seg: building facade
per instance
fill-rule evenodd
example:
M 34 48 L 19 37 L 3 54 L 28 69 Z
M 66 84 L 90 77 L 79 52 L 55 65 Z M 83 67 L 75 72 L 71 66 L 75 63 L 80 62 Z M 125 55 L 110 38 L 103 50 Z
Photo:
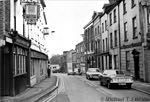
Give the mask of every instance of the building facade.
M 88 68 L 94 67 L 95 63 L 94 48 L 95 39 L 94 38 L 94 33 L 93 29 L 94 31 L 93 27 L 93 23 L 92 19 L 89 23 L 84 26 L 84 36 L 85 50 L 85 61 L 86 67 L 85 65 L 86 69 L 85 68 L 86 72 Z
M 33 1 L 31 0 L 30 5 L 27 3 L 21 0 L 2 0 L 0 3 L 1 7 L 0 8 L 0 19 L 2 23 L 0 25 L 0 42 L 1 40 L 2 44 L 0 47 L 0 59 L 1 63 L 0 67 L 1 71 L 1 90 L 0 88 L 1 95 L 4 95 L 13 96 L 18 94 L 25 90 L 28 87 L 32 86 L 36 83 L 40 82 L 46 75 L 47 73 L 47 69 L 46 71 L 47 65 L 48 57 L 44 50 L 37 50 L 38 48 L 42 49 L 46 49 L 44 47 L 42 48 L 41 46 L 44 46 L 43 41 L 44 34 L 42 32 L 44 28 L 41 25 L 41 32 L 34 32 L 40 29 L 35 27 L 39 26 L 38 25 L 39 20 L 41 20 L 40 24 L 46 25 L 45 20 L 47 19 L 43 18 L 43 12 L 35 17 L 37 17 L 35 23 L 31 25 L 26 18 L 28 13 L 30 13 L 29 9 L 31 5 L 33 6 L 34 10 L 40 10 L 44 10 L 45 4 L 43 0 L 38 0 L 33 3 Z M 39 36 L 40 37 L 36 39 L 38 43 L 33 45 L 33 41 L 32 37 L 34 33 L 34 36 L 33 38 L 37 38 L 35 36 Z M 36 79 L 32 80 L 32 79 L 33 74 Z M 31 47 L 36 44 L 36 48 Z
M 77 61 L 76 65 L 78 69 L 79 68 L 83 74 L 84 72 L 85 74 L 85 48 L 84 41 L 81 42 L 77 44 L 75 50 L 76 48 L 76 63 Z
M 109 0 L 109 4 L 104 4 L 103 9 L 103 13 L 99 17 L 99 19 L 95 19 L 91 21 L 84 28 L 84 32 L 85 37 L 84 39 L 85 43 L 86 61 L 86 66 L 87 68 L 92 67 L 98 67 L 98 63 L 97 62 L 99 62 L 94 53 L 92 53 L 93 49 L 94 48 L 97 56 L 97 50 L 101 50 L 101 53 L 99 53 L 100 57 L 100 66 L 102 70 L 107 69 L 117 69 L 128 72 L 133 74 L 135 79 L 137 80 L 141 80 L 146 82 L 150 82 L 150 63 L 149 65 L 150 57 L 149 53 L 150 54 L 149 50 L 150 46 L 149 44 L 150 26 L 150 1 L 148 0 Z M 100 38 L 100 48 L 98 48 L 98 42 L 97 42 Z M 100 33 L 98 38 L 98 25 L 99 26 Z M 96 11 L 93 15 L 93 17 L 97 18 L 96 14 Z M 95 41 L 94 47 L 93 46 L 91 42 Z M 91 31 L 88 29 L 92 28 L 92 30 Z M 93 36 L 94 36 L 94 40 L 93 40 Z M 96 61 L 96 63 L 92 63 L 95 62 Z
M 149 73 L 150 75 L 149 59 L 150 58 L 149 55 L 149 33 L 149 12 L 150 2 L 147 0 L 134 0 L 128 1 L 130 0 L 123 0 L 119 5 L 120 19 L 120 23 L 121 41 L 121 69 L 124 70 L 131 72 L 137 80 L 142 80 L 148 82 L 150 82 L 150 78 Z
M 96 65 L 94 66 L 96 67 L 100 69 L 101 69 L 101 54 L 102 50 L 101 47 L 102 49 L 101 43 L 102 43 L 101 39 L 102 41 L 101 30 L 101 22 L 100 17 L 101 17 L 103 13 L 102 12 L 98 12 L 94 11 L 92 18 L 93 19 L 94 31 L 95 46 L 94 52 Z

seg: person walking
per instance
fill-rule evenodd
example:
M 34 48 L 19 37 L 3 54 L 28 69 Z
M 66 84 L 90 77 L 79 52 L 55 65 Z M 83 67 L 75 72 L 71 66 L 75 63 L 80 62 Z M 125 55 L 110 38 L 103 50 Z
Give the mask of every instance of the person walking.
M 47 71 L 48 77 L 50 77 L 50 68 L 48 68 Z

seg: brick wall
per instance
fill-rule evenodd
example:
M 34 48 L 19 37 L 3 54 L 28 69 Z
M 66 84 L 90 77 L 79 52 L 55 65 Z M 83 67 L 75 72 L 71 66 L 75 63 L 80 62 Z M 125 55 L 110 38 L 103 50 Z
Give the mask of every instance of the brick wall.
M 4 1 L 0 1 L 0 37 L 1 39 L 3 34 L 4 34 L 3 30 L 4 28 L 3 23 L 4 25 L 4 10 L 5 12 L 4 7 Z
M 6 30 L 6 32 L 10 31 L 10 0 L 2 0 L 4 1 L 0 1 L 0 38 L 2 38 L 5 33 Z
M 10 0 L 5 0 L 5 31 L 8 32 L 10 31 Z

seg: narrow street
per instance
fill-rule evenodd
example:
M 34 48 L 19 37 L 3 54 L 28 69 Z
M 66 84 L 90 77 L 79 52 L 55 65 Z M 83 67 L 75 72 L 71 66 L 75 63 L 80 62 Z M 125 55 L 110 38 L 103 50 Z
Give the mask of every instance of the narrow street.
M 95 80 L 88 80 L 84 77 L 86 76 L 79 76 L 75 75 L 73 76 L 71 75 L 69 76 L 65 74 L 55 74 L 59 77 L 60 81 L 58 90 L 52 94 L 55 94 L 54 97 L 42 102 L 117 102 L 149 102 L 150 100 L 149 95 L 142 93 L 133 89 L 120 88 L 108 89 L 104 86 L 100 86 L 99 83 L 99 81 Z

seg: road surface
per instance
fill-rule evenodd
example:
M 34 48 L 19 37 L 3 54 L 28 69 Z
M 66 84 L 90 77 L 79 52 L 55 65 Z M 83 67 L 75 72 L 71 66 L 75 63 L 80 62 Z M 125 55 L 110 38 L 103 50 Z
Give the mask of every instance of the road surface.
M 59 86 L 58 90 L 55 91 L 50 97 L 50 98 L 42 102 L 150 102 L 150 95 L 142 93 L 142 92 L 137 91 L 133 89 L 119 88 L 109 89 L 104 86 L 100 86 L 99 81 L 95 80 L 88 80 L 84 77 L 86 76 L 70 75 L 69 76 L 66 74 L 56 74 L 58 77 L 60 81 L 59 82 Z

